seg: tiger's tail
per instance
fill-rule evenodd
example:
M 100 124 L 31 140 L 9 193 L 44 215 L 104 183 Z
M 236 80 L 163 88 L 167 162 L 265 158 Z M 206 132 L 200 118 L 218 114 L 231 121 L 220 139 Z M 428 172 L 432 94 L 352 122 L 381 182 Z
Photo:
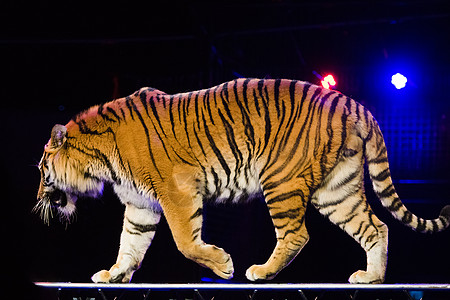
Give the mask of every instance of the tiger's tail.
M 366 161 L 373 186 L 375 192 L 384 207 L 397 219 L 406 225 L 419 232 L 430 233 L 442 231 L 450 225 L 450 205 L 445 206 L 441 211 L 439 217 L 435 219 L 429 220 L 421 218 L 410 212 L 401 201 L 395 190 L 392 180 L 389 167 L 386 147 L 382 133 L 375 119 L 372 120 L 368 135 L 365 140 L 365 149 L 364 147 Z

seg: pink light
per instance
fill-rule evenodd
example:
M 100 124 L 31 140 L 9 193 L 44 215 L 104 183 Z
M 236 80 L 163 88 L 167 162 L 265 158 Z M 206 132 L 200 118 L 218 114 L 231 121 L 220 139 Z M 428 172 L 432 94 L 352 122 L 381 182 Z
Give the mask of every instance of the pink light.
M 328 74 L 330 75 L 325 76 L 321 82 L 322 86 L 327 89 L 331 89 L 329 88 L 332 87 L 336 86 L 336 82 L 333 76 L 334 75 Z
M 330 74 L 324 77 L 325 82 L 326 80 L 331 86 L 335 86 L 336 84 L 336 82 L 333 76 L 333 75 Z

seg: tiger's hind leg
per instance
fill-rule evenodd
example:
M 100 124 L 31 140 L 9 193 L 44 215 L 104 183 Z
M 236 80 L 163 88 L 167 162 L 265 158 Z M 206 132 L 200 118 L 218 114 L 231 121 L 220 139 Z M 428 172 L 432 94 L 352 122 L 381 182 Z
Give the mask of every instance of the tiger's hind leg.
M 252 265 L 246 272 L 246 278 L 252 281 L 272 279 L 297 256 L 309 239 L 304 220 L 309 190 L 304 183 L 302 185 L 302 180 L 297 180 L 294 182 L 288 182 L 280 184 L 266 185 L 263 189 L 266 201 L 275 229 L 277 241 L 275 248 L 267 262 L 261 265 Z
M 364 172 L 362 155 L 362 151 L 344 151 L 344 156 L 334 169 L 325 179 L 323 184 L 313 195 L 311 201 L 321 214 L 325 216 L 332 222 L 338 226 L 357 241 L 366 252 L 367 260 L 367 271 L 360 270 L 352 274 L 349 279 L 349 283 L 382 283 L 384 280 L 387 261 L 388 230 L 386 225 L 375 216 L 366 200 L 364 189 L 363 176 Z

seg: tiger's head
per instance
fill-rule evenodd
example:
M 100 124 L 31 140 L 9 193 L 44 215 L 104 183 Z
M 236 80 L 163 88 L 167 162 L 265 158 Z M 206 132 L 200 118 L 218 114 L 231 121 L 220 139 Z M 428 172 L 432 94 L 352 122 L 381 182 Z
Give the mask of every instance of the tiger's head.
M 40 184 L 37 197 L 38 201 L 33 210 L 40 213 L 41 217 L 45 223 L 49 224 L 51 218 L 56 210 L 62 221 L 70 222 L 76 210 L 76 204 L 78 197 L 83 196 L 95 197 L 101 194 L 103 190 L 103 182 L 90 173 L 91 165 L 83 153 L 67 145 L 67 128 L 62 125 L 55 125 L 52 130 L 49 142 L 45 145 L 44 152 L 38 166 L 41 176 Z

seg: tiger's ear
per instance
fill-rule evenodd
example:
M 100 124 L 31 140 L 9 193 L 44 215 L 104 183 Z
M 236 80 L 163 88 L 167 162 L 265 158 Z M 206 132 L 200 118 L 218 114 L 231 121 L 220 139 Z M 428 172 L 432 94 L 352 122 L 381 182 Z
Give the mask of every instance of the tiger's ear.
M 45 151 L 48 152 L 54 152 L 56 151 L 65 143 L 67 130 L 65 126 L 64 125 L 56 124 L 53 128 L 51 134 L 51 138 L 50 140 L 45 147 Z

